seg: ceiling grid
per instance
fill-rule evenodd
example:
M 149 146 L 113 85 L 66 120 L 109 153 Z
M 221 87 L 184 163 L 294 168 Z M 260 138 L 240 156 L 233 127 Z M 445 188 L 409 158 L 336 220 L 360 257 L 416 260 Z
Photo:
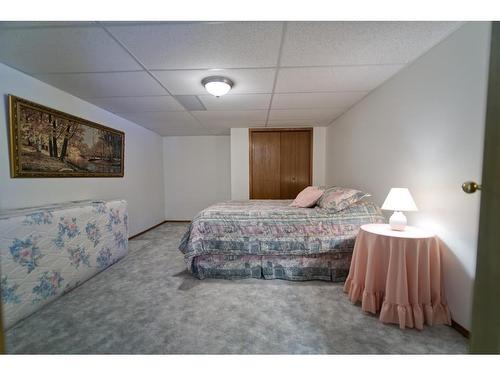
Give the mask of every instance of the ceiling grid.
M 283 22 L 282 32 L 277 61 L 276 66 L 275 75 L 274 77 L 272 91 L 270 99 L 269 104 L 268 110 L 266 116 L 265 127 L 268 127 L 269 119 L 270 114 L 273 102 L 274 95 L 278 77 L 279 70 L 281 65 L 281 59 L 283 47 L 285 39 L 287 24 L 287 22 Z
M 153 73 L 151 73 L 148 69 L 118 38 L 103 25 L 99 23 L 100 25 L 105 31 L 112 38 L 131 56 L 143 69 L 145 71 L 166 91 L 166 93 L 170 96 L 182 107 L 183 107 L 182 103 L 173 95 L 171 93 L 168 89 L 168 88 L 163 85 L 156 77 Z M 205 127 L 198 120 L 188 111 L 194 120 L 199 123 L 201 127 Z
M 461 26 L 462 22 L 286 22 L 0 22 L 0 62 L 165 136 L 218 135 L 228 134 L 231 127 L 269 127 L 328 126 L 367 95 Z M 235 83 L 228 95 L 218 98 L 207 93 L 201 83 L 201 79 L 213 75 L 227 76 Z M 200 104 L 188 111 L 177 98 Z

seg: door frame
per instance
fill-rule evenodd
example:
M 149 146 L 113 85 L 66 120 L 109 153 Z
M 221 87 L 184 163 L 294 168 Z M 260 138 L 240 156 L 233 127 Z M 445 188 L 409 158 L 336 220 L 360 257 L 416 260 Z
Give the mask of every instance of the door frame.
M 1 289 L 0 291 L 0 355 L 3 354 L 5 354 L 5 341 L 3 323 L 3 318 L 2 314 L 3 314 L 2 308 L 2 304 Z M 1 270 L 0 272 L 0 280 L 1 278 Z
M 500 301 L 497 294 L 500 289 L 500 233 L 498 229 L 500 225 L 500 88 L 500 22 L 492 22 L 491 36 L 487 102 L 485 126 L 483 164 L 478 242 L 473 304 L 470 352 L 478 354 L 493 354 L 500 353 Z
M 5 349 L 4 332 L 3 325 L 2 312 L 1 297 L 0 299 L 0 355 L 5 353 Z
M 249 128 L 249 199 L 253 199 L 253 133 L 266 132 L 286 132 L 301 131 L 305 131 L 309 132 L 310 142 L 310 168 L 309 185 L 312 185 L 313 175 L 313 162 L 314 152 L 313 154 L 314 146 L 314 127 L 286 128 L 270 128 L 266 127 L 264 128 Z

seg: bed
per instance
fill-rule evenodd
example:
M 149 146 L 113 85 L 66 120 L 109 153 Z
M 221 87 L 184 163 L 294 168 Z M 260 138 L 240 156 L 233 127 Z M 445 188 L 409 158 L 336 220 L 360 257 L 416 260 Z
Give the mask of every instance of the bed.
M 291 200 L 251 200 L 249 201 L 229 201 L 216 204 L 204 209 L 194 218 L 182 239 L 179 249 L 184 255 L 188 270 L 198 279 L 213 278 L 233 279 L 254 278 L 298 280 L 315 280 L 344 281 L 348 273 L 355 240 L 360 225 L 385 221 L 379 207 L 369 200 L 362 200 L 339 212 L 318 208 L 299 208 L 290 206 Z

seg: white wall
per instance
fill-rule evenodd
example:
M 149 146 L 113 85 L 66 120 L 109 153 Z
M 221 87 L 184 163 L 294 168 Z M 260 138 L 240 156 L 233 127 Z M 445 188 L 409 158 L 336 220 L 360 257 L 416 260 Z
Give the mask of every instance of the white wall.
M 326 183 L 326 141 L 327 127 L 314 127 L 313 134 L 313 186 L 324 186 Z
M 473 283 L 475 266 L 480 194 L 467 195 L 462 192 L 461 185 L 466 179 L 480 182 L 481 176 L 490 32 L 490 23 L 468 23 L 371 94 L 332 124 L 327 130 L 327 183 L 359 188 L 372 193 L 377 203 L 381 204 L 391 187 L 408 187 L 421 211 L 407 215 L 411 224 L 434 230 L 444 245 L 444 273 L 446 292 L 453 319 L 465 327 L 470 328 Z
M 131 236 L 164 220 L 164 198 L 162 168 L 162 141 L 159 135 L 62 91 L 6 66 L 0 63 L 0 91 L 4 100 L 0 108 L 0 209 L 25 207 L 73 200 L 123 198 L 129 202 L 130 234 Z M 44 178 L 10 179 L 8 144 L 8 115 L 6 94 L 12 94 L 125 132 L 125 176 L 121 178 Z
M 231 128 L 231 199 L 236 200 L 245 200 L 249 199 L 249 128 Z M 326 128 L 322 127 L 314 127 L 313 134 L 313 185 L 325 185 L 325 167 L 326 145 Z
M 245 200 L 249 199 L 249 128 L 231 128 L 230 138 L 231 172 L 231 200 Z
M 165 217 L 169 220 L 190 220 L 201 210 L 214 203 L 230 199 L 230 136 L 189 136 L 187 137 L 163 137 L 164 151 L 163 156 L 164 160 L 165 198 Z

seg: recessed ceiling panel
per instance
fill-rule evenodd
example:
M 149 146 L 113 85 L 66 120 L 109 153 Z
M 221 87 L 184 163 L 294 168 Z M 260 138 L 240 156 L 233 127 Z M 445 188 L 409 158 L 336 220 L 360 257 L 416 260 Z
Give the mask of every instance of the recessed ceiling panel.
M 285 110 L 270 110 L 269 121 L 278 120 L 319 120 L 330 121 L 337 115 L 341 113 L 345 109 L 289 109 Z
M 207 110 L 251 110 L 268 109 L 270 102 L 271 94 L 234 94 L 230 95 L 226 95 L 218 98 L 212 95 L 200 95 L 199 98 L 204 104 Z
M 295 110 L 271 110 L 269 117 L 268 126 L 287 126 L 285 125 L 296 126 L 304 125 L 313 126 L 326 126 L 335 118 L 341 114 L 346 109 L 297 109 Z
M 199 124 L 188 112 L 180 112 L 166 111 L 164 112 L 151 112 L 129 113 L 119 113 L 118 115 L 122 117 L 126 118 L 132 121 L 138 121 L 145 124 L 150 124 L 161 123 L 168 127 L 169 126 L 176 126 L 182 124 L 193 125 L 195 126 Z
M 325 119 L 287 119 L 289 120 L 280 119 L 269 120 L 267 127 L 300 127 L 319 126 L 323 127 L 328 125 L 332 121 Z
M 166 127 L 161 121 L 156 123 L 150 123 L 143 126 L 153 131 L 162 136 L 195 136 L 210 135 L 214 135 L 214 130 L 209 128 L 198 125 L 191 125 L 183 124 L 173 125 Z
M 349 91 L 370 91 L 382 83 L 401 69 L 403 65 L 380 65 L 378 66 L 338 67 L 291 68 L 283 69 L 279 70 L 276 88 L 275 92 L 326 92 Z
M 92 72 L 138 70 L 142 69 L 129 54 L 120 46 L 102 29 L 98 27 L 55 27 L 51 28 L 5 28 L 0 31 L 0 61 L 15 68 L 28 73 Z
M 184 108 L 189 111 L 202 111 L 206 110 L 205 106 L 204 105 L 196 95 L 176 95 L 175 97 Z
M 119 113 L 118 116 L 122 117 L 156 132 L 161 135 L 191 135 L 211 133 L 187 112 L 168 112 L 154 112 L 132 113 Z
M 291 109 L 314 108 L 347 108 L 353 105 L 368 93 L 365 91 L 356 91 L 352 92 L 314 93 L 293 93 L 275 94 L 273 98 L 272 109 Z
M 27 28 L 62 27 L 69 27 L 92 26 L 96 26 L 96 21 L 0 21 L 0 28 Z
M 456 22 L 352 22 L 292 22 L 288 23 L 282 55 L 281 66 L 353 65 L 372 64 L 404 64 L 413 60 L 443 39 L 457 28 L 462 23 Z
M 90 98 L 116 96 L 144 96 L 165 95 L 166 91 L 152 78 L 145 72 L 121 72 L 119 73 L 95 73 L 73 74 L 51 74 L 35 75 L 35 77 L 49 84 L 82 98 Z
M 282 31 L 282 22 L 200 22 L 198 23 L 176 23 L 124 26 L 112 26 L 107 28 L 149 69 L 196 69 L 219 68 L 258 67 L 276 66 Z
M 234 69 L 224 70 L 218 69 L 216 70 L 193 70 L 171 71 L 151 71 L 155 76 L 173 95 L 204 95 L 208 94 L 201 83 L 202 79 L 209 76 L 218 75 L 231 79 L 235 84 L 228 95 L 247 93 L 271 93 L 275 74 L 275 69 Z
M 184 109 L 172 96 L 143 96 L 141 97 L 115 97 L 93 98 L 87 100 L 98 106 L 114 113 L 135 112 L 162 111 L 184 111 Z
M 291 120 L 270 120 L 267 127 L 272 128 L 288 128 L 311 127 L 325 127 L 330 122 L 326 122 L 326 120 L 317 120 L 319 119 L 311 120 L 302 120 L 295 119 Z
M 204 127 L 196 128 L 188 128 L 181 126 L 175 128 L 171 128 L 165 129 L 160 126 L 157 130 L 155 127 L 147 127 L 151 130 L 162 136 L 205 136 L 220 135 L 215 130 Z
M 204 125 L 214 127 L 236 127 L 259 126 L 265 126 L 267 111 L 263 110 L 256 110 L 254 111 L 196 111 L 190 112 Z

